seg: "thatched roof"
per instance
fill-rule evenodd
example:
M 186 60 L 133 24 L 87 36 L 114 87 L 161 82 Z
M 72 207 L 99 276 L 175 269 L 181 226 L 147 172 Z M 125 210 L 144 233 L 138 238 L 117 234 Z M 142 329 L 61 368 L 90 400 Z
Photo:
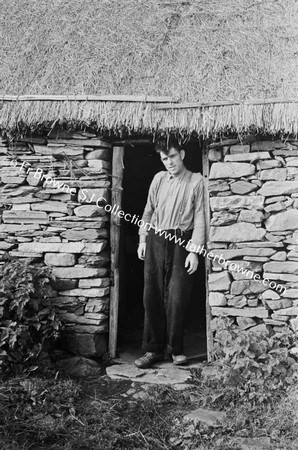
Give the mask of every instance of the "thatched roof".
M 121 94 L 159 96 L 168 96 L 180 102 L 218 102 L 276 98 L 298 99 L 298 45 L 298 4 L 296 0 L 191 0 L 187 1 L 157 0 L 51 0 L 0 0 L 1 13 L 0 26 L 0 95 L 45 94 Z M 4 101 L 0 114 L 0 126 L 10 128 L 21 122 L 33 127 L 37 124 L 68 121 L 77 124 L 96 124 L 100 128 L 117 129 L 121 127 L 139 131 L 169 128 L 207 133 L 216 132 L 226 127 L 237 130 L 253 125 L 271 131 L 298 132 L 298 103 L 276 103 L 272 105 L 232 105 L 220 107 L 156 111 L 154 104 L 135 102 L 76 102 L 46 101 L 10 102 Z

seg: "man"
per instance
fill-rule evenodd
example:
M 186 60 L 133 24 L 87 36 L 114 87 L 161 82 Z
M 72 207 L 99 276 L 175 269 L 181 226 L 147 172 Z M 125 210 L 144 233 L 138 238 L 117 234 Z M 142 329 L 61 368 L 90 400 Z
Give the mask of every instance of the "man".
M 186 169 L 184 164 L 185 152 L 177 142 L 172 140 L 168 145 L 156 148 L 164 165 L 166 170 L 156 174 L 150 186 L 146 205 L 142 218 L 144 226 L 139 229 L 140 241 L 137 252 L 140 259 L 145 260 L 144 271 L 144 301 L 145 315 L 143 339 L 143 349 L 145 355 L 135 361 L 135 365 L 140 368 L 150 368 L 155 362 L 163 360 L 166 347 L 175 365 L 181 365 L 187 363 L 187 358 L 183 353 L 183 345 L 184 323 L 193 283 L 193 276 L 198 266 L 198 253 L 200 246 L 204 245 L 205 228 L 203 202 L 203 176 L 199 173 L 193 173 Z

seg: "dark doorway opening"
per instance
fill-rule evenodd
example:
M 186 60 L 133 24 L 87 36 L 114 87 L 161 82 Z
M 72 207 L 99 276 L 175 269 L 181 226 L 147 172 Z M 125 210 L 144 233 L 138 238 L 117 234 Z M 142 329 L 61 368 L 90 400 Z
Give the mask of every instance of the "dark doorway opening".
M 132 360 L 135 355 L 139 355 L 141 351 L 144 311 L 142 298 L 144 285 L 143 274 L 144 263 L 137 258 L 138 235 L 138 226 L 123 220 L 121 226 L 121 242 L 120 261 L 121 273 L 119 306 L 118 353 L 132 354 Z M 160 171 L 165 169 L 152 144 L 143 145 L 125 146 L 122 206 L 123 211 L 141 218 L 145 205 L 150 184 L 155 174 Z M 188 313 L 185 332 L 185 354 L 190 358 L 206 359 L 206 310 L 205 265 L 204 258 L 200 256 L 200 262 L 196 277 L 194 288 Z M 188 169 L 194 172 L 202 172 L 202 153 L 197 142 L 189 142 L 185 147 L 186 153 L 185 164 Z

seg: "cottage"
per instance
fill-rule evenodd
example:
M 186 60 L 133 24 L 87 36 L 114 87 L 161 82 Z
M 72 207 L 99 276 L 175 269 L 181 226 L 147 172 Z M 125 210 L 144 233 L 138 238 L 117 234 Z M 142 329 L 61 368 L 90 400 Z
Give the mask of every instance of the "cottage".
M 136 260 L 137 230 L 149 185 L 154 174 L 162 169 L 153 149 L 155 139 L 178 135 L 187 150 L 186 164 L 190 170 L 201 171 L 204 177 L 207 242 L 200 250 L 201 262 L 189 317 L 191 341 L 206 337 L 208 357 L 212 358 L 212 344 L 221 325 L 222 316 L 243 330 L 261 330 L 268 327 L 275 332 L 298 327 L 298 171 L 297 26 L 294 12 L 298 10 L 296 1 L 278 2 L 266 1 L 259 4 L 230 0 L 219 6 L 216 2 L 188 2 L 160 3 L 150 0 L 143 5 L 133 0 L 122 5 L 114 1 L 70 5 L 56 0 L 49 4 L 30 2 L 25 10 L 14 4 L 3 4 L 3 34 L 0 46 L 3 67 L 0 83 L 0 263 L 5 254 L 50 266 L 55 276 L 52 302 L 65 325 L 64 344 L 71 350 L 84 355 L 116 354 L 118 329 L 124 333 L 140 329 L 142 318 L 142 263 Z

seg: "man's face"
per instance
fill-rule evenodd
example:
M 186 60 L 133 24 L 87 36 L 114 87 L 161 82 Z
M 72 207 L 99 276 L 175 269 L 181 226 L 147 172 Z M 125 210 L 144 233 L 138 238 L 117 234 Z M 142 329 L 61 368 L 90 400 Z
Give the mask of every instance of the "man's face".
M 171 148 L 168 154 L 161 152 L 160 153 L 161 160 L 166 168 L 170 174 L 175 176 L 180 174 L 184 167 L 183 161 L 185 154 L 184 150 L 179 151 L 174 148 Z

